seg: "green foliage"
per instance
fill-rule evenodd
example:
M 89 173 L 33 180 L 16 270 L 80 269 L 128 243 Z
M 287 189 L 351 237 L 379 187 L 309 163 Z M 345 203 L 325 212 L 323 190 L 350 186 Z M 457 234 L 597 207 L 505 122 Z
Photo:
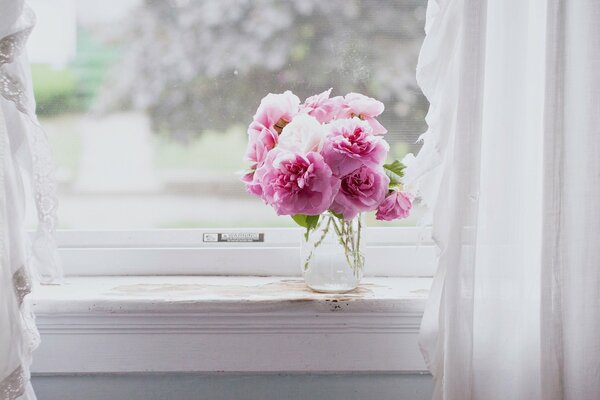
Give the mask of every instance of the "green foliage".
M 63 170 L 74 174 L 78 167 L 82 151 L 82 147 L 80 131 L 81 127 L 77 115 L 69 114 L 54 116 L 40 116 L 40 121 L 47 132 L 57 167 Z
M 231 173 L 231 171 L 238 171 L 248 167 L 242 157 L 247 144 L 247 138 L 244 134 L 244 128 L 240 126 L 233 126 L 225 131 L 203 131 L 201 135 L 195 135 L 185 140 L 175 141 L 167 133 L 162 133 L 158 136 L 156 149 L 157 165 L 163 169 L 185 169 Z
M 401 179 L 404 175 L 405 165 L 398 160 L 396 160 L 391 163 L 383 165 L 386 174 L 390 180 L 389 188 L 392 189 L 397 188 L 401 186 Z
M 306 228 L 306 231 L 304 235 L 306 240 L 308 241 L 309 234 L 312 229 L 316 228 L 319 222 L 320 215 L 313 215 L 315 216 L 309 215 L 297 214 L 290 217 L 300 226 Z
M 86 110 L 90 108 L 101 91 L 107 79 L 113 65 L 118 62 L 120 55 L 120 48 L 106 44 L 81 28 L 78 32 L 77 55 L 71 67 L 77 79 L 77 94 L 83 108 Z
M 111 65 L 116 62 L 119 52 L 112 47 L 102 44 L 84 31 L 79 31 L 78 36 L 78 43 L 76 57 L 72 64 L 63 69 L 57 69 L 45 64 L 32 64 L 32 78 L 37 107 L 37 113 L 42 116 L 51 116 L 88 110 L 104 84 Z
M 54 115 L 71 111 L 77 108 L 76 93 L 76 78 L 72 70 L 68 69 L 57 70 L 47 65 L 39 65 L 32 65 L 32 76 L 35 96 L 37 104 L 37 113 L 40 115 Z
M 318 223 L 320 215 L 311 216 L 307 215 L 299 214 L 297 214 L 290 217 L 300 226 L 306 228 L 308 230 L 312 229 L 316 227 Z

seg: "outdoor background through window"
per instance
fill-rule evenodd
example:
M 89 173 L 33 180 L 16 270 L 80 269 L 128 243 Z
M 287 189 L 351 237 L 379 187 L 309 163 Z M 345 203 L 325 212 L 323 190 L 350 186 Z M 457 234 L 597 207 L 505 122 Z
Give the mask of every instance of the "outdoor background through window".
M 414 79 L 418 52 L 424 36 L 425 0 L 307 0 L 295 1 L 261 0 L 36 0 L 30 2 L 38 16 L 38 25 L 28 43 L 39 116 L 49 135 L 58 165 L 59 209 L 60 228 L 79 229 L 115 229 L 280 226 L 295 226 L 289 217 L 277 217 L 272 208 L 246 193 L 235 172 L 245 168 L 246 129 L 262 97 L 269 92 L 279 93 L 289 88 L 302 99 L 333 87 L 333 96 L 355 91 L 380 99 L 387 107 L 380 120 L 389 131 L 386 138 L 391 144 L 390 160 L 418 150 L 415 140 L 424 130 L 427 104 Z M 416 211 L 411 218 L 395 225 L 414 225 L 420 213 Z M 368 224 L 377 225 L 372 215 Z

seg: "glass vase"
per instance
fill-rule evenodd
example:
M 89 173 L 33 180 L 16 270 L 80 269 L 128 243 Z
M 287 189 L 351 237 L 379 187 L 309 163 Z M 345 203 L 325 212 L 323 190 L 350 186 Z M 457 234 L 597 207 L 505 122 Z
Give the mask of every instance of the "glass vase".
M 328 212 L 322 215 L 317 226 L 304 236 L 302 248 L 302 267 L 303 275 L 306 285 L 314 291 L 326 293 L 345 293 L 357 288 L 362 278 L 364 263 L 363 219 L 361 214 L 348 222 Z

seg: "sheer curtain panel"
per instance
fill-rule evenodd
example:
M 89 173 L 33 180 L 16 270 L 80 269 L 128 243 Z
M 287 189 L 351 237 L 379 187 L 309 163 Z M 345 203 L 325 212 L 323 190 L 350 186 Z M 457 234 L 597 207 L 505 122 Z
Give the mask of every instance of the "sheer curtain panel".
M 60 281 L 61 274 L 53 238 L 56 220 L 56 203 L 50 151 L 47 139 L 36 118 L 29 68 L 25 52 L 25 44 L 34 24 L 34 15 L 21 0 L 0 0 L 0 400 L 36 399 L 28 379 L 33 350 L 38 346 L 39 338 L 27 298 L 32 286 L 32 279 L 39 278 L 48 283 Z M 38 229 L 31 242 L 25 231 L 25 182 L 31 183 L 31 191 L 35 197 L 36 210 L 39 218 Z
M 419 82 L 431 104 L 427 118 L 429 129 L 423 136 L 424 146 L 416 158 L 407 158 L 406 184 L 419 194 L 430 209 L 434 238 L 439 247 L 439 264 L 421 329 L 421 348 L 435 381 L 435 399 L 458 400 L 600 400 L 600 167 L 600 1 L 519 0 L 429 0 L 426 33 L 417 72 Z

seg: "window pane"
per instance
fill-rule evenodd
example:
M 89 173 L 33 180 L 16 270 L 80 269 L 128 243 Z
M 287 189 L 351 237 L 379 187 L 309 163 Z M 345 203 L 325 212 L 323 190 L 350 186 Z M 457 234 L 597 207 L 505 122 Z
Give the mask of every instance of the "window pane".
M 40 0 L 30 1 L 40 21 L 29 44 L 39 116 L 47 130 L 57 158 L 60 198 L 59 216 L 61 227 L 87 229 L 294 226 L 290 218 L 276 216 L 272 209 L 246 193 L 235 172 L 246 167 L 243 157 L 246 144 L 246 129 L 263 95 L 290 89 L 302 99 L 332 87 L 334 96 L 356 91 L 382 100 L 387 106 L 380 120 L 389 131 L 386 137 L 392 147 L 390 158 L 401 158 L 405 153 L 417 151 L 416 139 L 425 129 L 424 116 L 428 106 L 413 77 L 423 35 L 425 0 L 305 0 L 301 1 L 249 0 Z M 418 212 L 399 225 L 412 225 L 418 217 Z

